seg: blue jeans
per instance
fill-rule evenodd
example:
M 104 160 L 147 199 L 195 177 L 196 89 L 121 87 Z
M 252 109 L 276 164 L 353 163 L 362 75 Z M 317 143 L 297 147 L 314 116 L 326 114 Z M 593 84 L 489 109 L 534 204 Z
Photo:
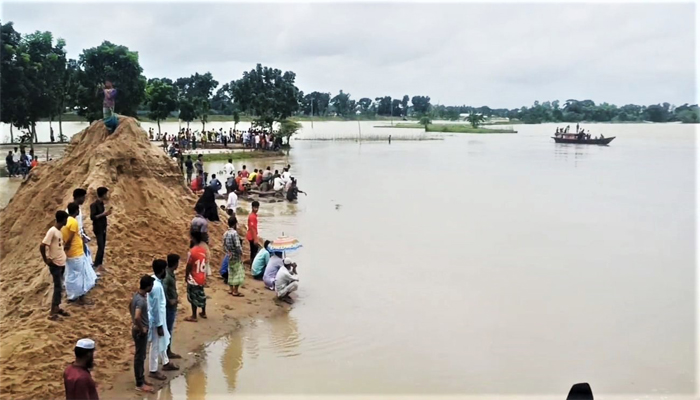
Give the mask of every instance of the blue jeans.
M 172 343 L 173 331 L 177 308 L 175 307 L 166 307 L 166 323 L 168 331 L 170 334 L 170 342 L 167 350 L 169 354 L 170 352 L 170 344 Z

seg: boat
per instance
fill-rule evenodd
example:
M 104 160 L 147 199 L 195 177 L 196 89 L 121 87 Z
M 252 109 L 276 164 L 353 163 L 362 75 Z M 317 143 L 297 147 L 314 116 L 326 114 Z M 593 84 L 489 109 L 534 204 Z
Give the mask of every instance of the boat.
M 557 143 L 579 144 L 600 145 L 608 145 L 616 137 L 601 138 L 603 139 L 598 138 L 584 139 L 580 139 L 574 134 L 565 134 L 562 136 L 555 136 L 551 138 Z

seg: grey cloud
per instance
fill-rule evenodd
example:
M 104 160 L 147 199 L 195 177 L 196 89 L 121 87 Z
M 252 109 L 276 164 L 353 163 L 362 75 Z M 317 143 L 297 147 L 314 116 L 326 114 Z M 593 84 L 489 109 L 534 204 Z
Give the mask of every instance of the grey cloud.
M 258 62 L 297 73 L 297 83 L 306 93 L 315 90 L 335 92 L 342 89 L 357 98 L 425 94 L 444 104 L 485 104 L 495 107 L 517 107 L 541 100 L 584 98 L 615 103 L 694 102 L 696 91 L 694 4 L 514 4 L 320 3 L 287 4 L 261 3 L 147 3 L 99 4 L 81 3 L 49 4 L 4 2 L 3 19 L 14 21 L 19 31 L 48 30 L 67 40 L 70 57 L 77 57 L 82 49 L 110 40 L 138 51 L 146 76 L 178 77 L 210 70 L 221 84 L 235 79 Z

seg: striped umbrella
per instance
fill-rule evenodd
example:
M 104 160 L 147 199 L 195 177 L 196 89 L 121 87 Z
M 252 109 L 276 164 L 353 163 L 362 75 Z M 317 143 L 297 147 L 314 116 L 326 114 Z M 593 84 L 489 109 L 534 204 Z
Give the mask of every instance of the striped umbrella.
M 279 237 L 275 240 L 269 245 L 269 250 L 273 252 L 282 252 L 293 251 L 298 249 L 302 246 L 297 239 L 285 236 L 283 235 Z

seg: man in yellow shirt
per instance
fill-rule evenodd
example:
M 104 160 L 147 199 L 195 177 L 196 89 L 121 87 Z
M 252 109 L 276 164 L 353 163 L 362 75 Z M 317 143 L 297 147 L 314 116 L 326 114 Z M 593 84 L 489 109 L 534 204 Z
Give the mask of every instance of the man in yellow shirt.
M 63 240 L 66 254 L 66 272 L 65 284 L 67 297 L 69 301 L 76 301 L 80 304 L 87 304 L 84 298 L 85 294 L 95 285 L 95 280 L 91 278 L 87 272 L 86 268 L 92 268 L 85 255 L 83 247 L 83 241 L 81 236 L 78 222 L 76 218 L 79 212 L 79 205 L 71 202 L 68 206 L 68 212 L 69 216 L 65 226 L 61 230 Z

